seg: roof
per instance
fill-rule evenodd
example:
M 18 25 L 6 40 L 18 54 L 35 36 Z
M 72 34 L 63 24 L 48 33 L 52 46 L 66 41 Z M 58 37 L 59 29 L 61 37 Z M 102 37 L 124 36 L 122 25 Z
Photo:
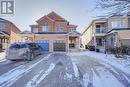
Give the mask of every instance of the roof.
M 92 20 L 88 27 L 86 28 L 82 34 L 83 35 L 88 29 L 95 21 L 106 21 L 108 19 L 106 18 L 100 18 L 98 19 Z
M 19 32 L 21 32 L 21 30 L 13 23 L 12 22 L 2 18 L 0 18 L 0 21 L 9 23 L 16 28 L 16 29 L 14 30 L 16 31 L 17 28 L 18 33 Z
M 31 27 L 38 27 L 38 25 L 36 24 L 32 25 L 28 25 Z
M 52 12 L 47 15 L 45 15 L 36 21 L 37 22 L 41 21 L 43 18 L 46 18 L 52 21 L 65 22 L 67 22 L 67 20 L 66 20 L 62 17 L 56 13 L 52 11 Z
M 73 25 L 71 24 L 67 27 L 77 27 L 77 25 Z
M 22 32 L 20 33 L 22 34 L 32 34 L 30 31 L 26 30 Z
M 9 36 L 9 34 L 8 33 L 4 31 L 0 31 L 0 35 L 2 35 L 5 36 L 3 35 Z
M 5 19 L 1 18 L 0 17 L 0 21 L 5 21 Z
M 113 14 L 115 15 L 111 15 L 110 18 L 117 17 L 123 17 L 123 15 L 119 14 Z
M 48 17 L 54 20 L 65 20 L 65 19 L 56 13 L 52 11 L 52 12 L 47 15 Z
M 107 32 L 108 33 L 109 33 L 115 30 L 116 31 L 121 31 L 126 30 L 130 30 L 130 28 L 113 28 L 113 29 Z
M 67 34 L 74 36 L 76 36 L 79 35 L 77 36 L 81 35 L 79 32 L 75 31 L 71 32 L 70 32 Z
M 11 22 L 5 19 L 1 18 L 0 17 L 0 21 L 6 21 L 11 23 Z
M 34 33 L 37 34 L 67 34 L 69 32 L 37 32 L 39 33 Z

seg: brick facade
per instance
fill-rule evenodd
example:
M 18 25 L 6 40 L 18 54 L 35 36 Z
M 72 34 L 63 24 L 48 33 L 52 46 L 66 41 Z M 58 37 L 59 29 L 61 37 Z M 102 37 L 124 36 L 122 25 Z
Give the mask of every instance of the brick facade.
M 104 52 L 105 50 L 111 48 L 109 47 L 115 48 L 113 47 L 118 47 L 122 45 L 125 46 L 130 46 L 130 43 L 127 42 L 130 42 L 130 29 L 129 25 L 130 21 L 129 16 L 125 17 L 121 16 L 111 16 L 113 17 L 105 18 L 104 18 L 93 20 L 87 29 L 83 32 L 82 37 L 82 43 L 84 48 L 86 48 L 86 46 L 95 46 L 96 49 L 100 49 L 100 51 Z
M 65 47 L 64 45 L 65 51 L 68 51 L 69 49 L 69 35 L 68 35 L 70 27 L 73 28 L 74 28 L 75 32 L 77 27 L 76 25 L 70 25 L 69 22 L 54 12 L 53 12 L 49 13 L 50 14 L 44 16 L 35 22 L 38 23 L 34 25 L 30 25 L 32 33 L 34 33 L 34 41 L 37 42 L 44 41 L 42 42 L 47 41 L 49 41 L 49 50 L 50 52 L 54 51 L 54 44 L 56 40 L 58 42 L 59 40 L 59 43 L 63 41 L 64 44 L 65 42 Z M 43 25 L 47 25 L 47 31 L 43 31 Z M 61 27 L 64 29 L 61 31 L 57 31 L 57 27 Z M 78 35 L 73 37 L 79 37 L 79 33 L 76 34 Z M 78 44 L 79 46 L 78 40 L 76 44 Z M 35 31 L 37 32 L 34 32 Z
M 21 42 L 21 38 L 20 33 L 21 32 L 19 28 L 18 28 L 11 22 L 7 20 L 0 18 L 0 24 L 2 25 L 3 23 L 4 26 L 0 28 L 0 32 L 4 32 L 5 34 L 4 33 L 5 36 L 0 35 L 0 46 L 1 44 L 0 48 L 1 47 L 0 49 L 6 49 L 9 45 L 14 43 Z

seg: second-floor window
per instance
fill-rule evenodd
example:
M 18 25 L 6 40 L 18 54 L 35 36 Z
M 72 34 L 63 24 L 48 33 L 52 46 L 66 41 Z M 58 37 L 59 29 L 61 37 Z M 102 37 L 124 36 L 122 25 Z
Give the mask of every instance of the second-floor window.
M 101 27 L 100 25 L 96 25 L 96 33 L 100 33 L 101 29 L 100 31 Z
M 72 32 L 77 30 L 74 28 L 69 28 L 69 32 Z
M 0 23 L 0 29 L 5 28 L 7 26 L 3 23 Z
M 33 28 L 32 31 L 33 33 L 37 33 L 38 32 L 38 28 Z
M 121 28 L 125 26 L 125 22 L 121 21 L 115 21 L 110 23 L 112 23 L 112 28 Z
M 64 31 L 64 27 L 62 26 L 57 26 L 56 28 L 56 32 L 63 32 Z
M 48 24 L 44 24 L 42 27 L 42 31 L 45 32 L 49 32 L 49 28 Z

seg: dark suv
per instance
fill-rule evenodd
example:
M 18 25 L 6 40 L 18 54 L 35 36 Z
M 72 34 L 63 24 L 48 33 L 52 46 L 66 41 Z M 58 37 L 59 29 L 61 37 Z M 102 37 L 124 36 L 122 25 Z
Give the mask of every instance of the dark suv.
M 95 46 L 88 46 L 88 49 L 91 51 L 95 51 Z
M 21 44 L 12 44 L 9 48 L 6 53 L 7 54 L 6 59 L 10 60 L 14 60 L 23 59 L 32 60 L 34 57 L 43 53 L 42 49 L 38 44 L 34 43 L 23 43 Z

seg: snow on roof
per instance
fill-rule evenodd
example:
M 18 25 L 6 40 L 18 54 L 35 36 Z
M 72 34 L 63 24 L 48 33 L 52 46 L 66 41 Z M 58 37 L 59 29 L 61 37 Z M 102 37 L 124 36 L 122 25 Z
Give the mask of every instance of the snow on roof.
M 0 21 L 7 21 L 5 19 L 1 18 L 0 17 Z

